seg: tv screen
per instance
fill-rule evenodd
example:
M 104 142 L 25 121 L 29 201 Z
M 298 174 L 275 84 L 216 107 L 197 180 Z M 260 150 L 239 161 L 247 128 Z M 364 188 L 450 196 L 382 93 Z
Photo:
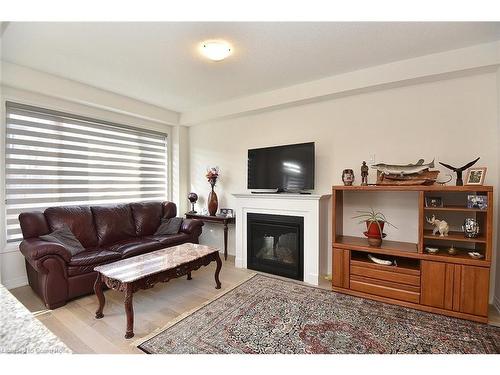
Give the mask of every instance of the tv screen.
M 252 149 L 248 150 L 248 189 L 278 189 L 278 191 L 298 191 L 314 189 L 315 146 L 314 142 L 307 143 L 279 146 L 266 148 Z

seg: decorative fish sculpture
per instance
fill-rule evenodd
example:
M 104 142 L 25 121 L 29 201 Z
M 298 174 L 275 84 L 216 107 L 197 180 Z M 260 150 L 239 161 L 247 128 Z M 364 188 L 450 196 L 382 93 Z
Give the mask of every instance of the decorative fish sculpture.
M 434 168 L 434 160 L 428 164 L 424 164 L 424 160 L 420 159 L 416 164 L 396 165 L 380 163 L 372 165 L 371 168 L 375 169 L 384 174 L 385 175 L 393 174 L 396 175 L 403 175 L 418 174 L 430 168 Z

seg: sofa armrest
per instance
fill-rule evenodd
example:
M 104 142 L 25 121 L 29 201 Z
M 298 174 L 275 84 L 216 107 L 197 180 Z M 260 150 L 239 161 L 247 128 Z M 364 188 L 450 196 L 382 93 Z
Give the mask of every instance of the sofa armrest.
M 20 245 L 20 250 L 23 255 L 32 263 L 37 260 L 44 257 L 51 255 L 56 255 L 60 257 L 67 263 L 71 260 L 71 254 L 62 244 L 54 242 L 43 241 L 38 238 L 30 238 L 22 241 Z
M 184 219 L 182 223 L 180 231 L 197 237 L 201 235 L 202 231 L 202 227 L 205 223 L 201 220 L 197 219 Z

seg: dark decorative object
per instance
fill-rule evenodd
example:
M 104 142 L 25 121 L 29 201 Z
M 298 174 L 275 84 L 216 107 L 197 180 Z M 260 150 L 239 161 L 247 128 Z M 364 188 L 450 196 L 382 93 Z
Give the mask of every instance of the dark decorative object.
M 352 169 L 344 169 L 342 175 L 342 180 L 345 186 L 352 186 L 353 183 L 355 178 L 354 173 Z
M 208 207 L 209 215 L 211 216 L 215 216 L 218 208 L 218 199 L 217 195 L 214 190 L 214 188 L 216 184 L 217 179 L 219 176 L 219 167 L 213 167 L 209 169 L 208 169 L 206 175 L 207 179 L 211 186 L 211 192 L 209 193 L 208 200 Z
M 442 197 L 425 197 L 425 207 L 430 208 L 439 208 L 443 207 L 443 202 Z
M 362 180 L 361 185 L 363 186 L 367 186 L 368 184 L 368 178 L 369 168 L 366 163 L 366 161 L 363 161 L 362 163 L 361 170 L 361 174 Z
M 464 171 L 474 165 L 480 158 L 479 156 L 478 158 L 473 161 L 470 162 L 459 168 L 440 162 L 439 163 L 445 167 L 455 172 L 456 172 L 457 176 L 456 181 L 456 186 L 463 186 L 463 180 L 462 176 L 463 172 Z
M 479 234 L 480 230 L 480 228 L 479 224 L 476 219 L 472 218 L 466 218 L 462 227 L 464 234 L 466 238 L 477 238 Z
M 154 354 L 268 354 L 367 354 L 371 353 L 402 354 L 432 354 L 499 353 L 500 327 L 422 312 L 371 300 L 355 297 L 259 274 L 177 322 L 172 322 L 165 329 L 138 345 L 143 352 Z
M 192 205 L 191 210 L 189 213 L 194 214 L 198 212 L 195 209 L 195 203 L 196 203 L 198 199 L 198 195 L 196 193 L 192 192 L 190 192 L 187 197 L 191 204 Z

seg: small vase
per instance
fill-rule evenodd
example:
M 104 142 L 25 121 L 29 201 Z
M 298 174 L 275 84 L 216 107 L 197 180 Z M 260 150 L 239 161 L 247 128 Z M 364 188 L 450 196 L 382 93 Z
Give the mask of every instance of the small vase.
M 209 215 L 211 216 L 215 216 L 218 208 L 218 199 L 217 195 L 214 190 L 214 186 L 212 186 L 212 189 L 208 197 L 208 207 Z

